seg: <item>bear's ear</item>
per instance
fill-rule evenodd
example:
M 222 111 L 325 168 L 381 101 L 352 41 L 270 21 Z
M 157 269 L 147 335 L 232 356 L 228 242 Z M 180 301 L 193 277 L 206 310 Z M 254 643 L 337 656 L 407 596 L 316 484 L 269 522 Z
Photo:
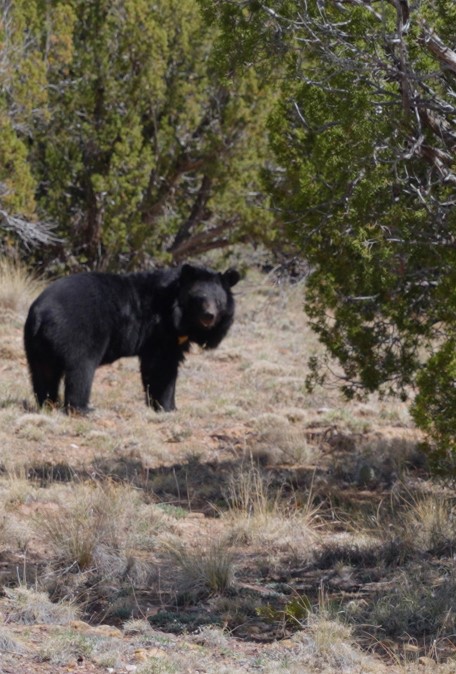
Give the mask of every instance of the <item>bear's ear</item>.
M 233 268 L 229 268 L 222 276 L 223 281 L 230 287 L 232 287 L 236 285 L 239 281 L 241 277 L 240 276 L 239 272 L 235 269 Z
M 192 265 L 186 263 L 182 265 L 180 272 L 180 280 L 184 282 L 190 282 L 194 280 L 198 277 L 199 273 L 199 269 Z

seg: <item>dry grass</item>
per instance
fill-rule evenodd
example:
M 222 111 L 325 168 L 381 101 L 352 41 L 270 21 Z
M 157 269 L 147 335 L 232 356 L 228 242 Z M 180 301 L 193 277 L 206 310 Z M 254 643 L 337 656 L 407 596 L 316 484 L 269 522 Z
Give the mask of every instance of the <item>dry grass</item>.
M 178 601 L 181 603 L 190 602 L 216 594 L 224 594 L 230 590 L 234 581 L 234 568 L 233 553 L 224 541 L 207 541 L 198 542 L 195 546 L 195 540 L 190 548 L 178 540 L 167 542 L 166 548 L 167 558 L 172 569 Z
M 126 486 L 120 486 L 109 483 L 94 483 L 72 484 L 70 489 L 54 489 L 54 498 L 38 511 L 34 519 L 35 528 L 42 541 L 49 545 L 52 551 L 53 565 L 68 570 L 85 570 L 93 568 L 99 573 L 115 576 L 123 573 L 127 564 L 130 551 L 153 548 L 158 534 L 165 526 L 169 532 L 172 527 L 163 514 L 156 506 L 143 504 L 137 491 Z
M 82 485 L 74 489 L 72 494 L 66 494 L 65 502 L 59 503 L 56 509 L 50 509 L 42 514 L 37 515 L 36 524 L 38 531 L 42 537 L 50 543 L 53 549 L 53 553 L 63 567 L 72 567 L 76 565 L 77 569 L 84 570 L 96 564 L 98 554 L 104 546 L 117 547 L 116 531 L 118 512 L 120 504 L 116 492 L 110 488 L 106 489 L 95 484 L 91 486 Z
M 252 435 L 247 446 L 253 458 L 264 465 L 285 464 L 298 465 L 311 464 L 318 460 L 319 453 L 316 447 L 310 444 L 303 433 L 301 424 L 296 424 L 296 419 L 305 420 L 304 416 L 298 417 L 296 411 L 287 411 L 286 414 L 265 413 L 258 416 L 252 423 Z M 290 415 L 294 421 L 290 421 Z
M 13 268 L 0 267 L 12 278 L 4 285 L 19 288 L 0 302 L 10 318 L 1 325 L 0 366 L 0 545 L 4 591 L 0 601 L 0 615 L 11 621 L 0 634 L 12 659 L 20 646 L 50 667 L 72 667 L 79 656 L 98 674 L 108 668 L 140 674 L 192 671 L 274 674 L 413 671 L 421 656 L 433 659 L 437 674 L 446 674 L 454 645 L 454 489 L 433 484 L 418 446 L 419 439 L 402 404 L 375 400 L 346 403 L 332 390 L 306 391 L 307 358 L 320 349 L 302 311 L 303 285 L 276 284 L 253 272 L 237 287 L 238 317 L 228 338 L 214 353 L 193 349 L 181 370 L 177 390 L 178 412 L 158 415 L 144 406 L 137 361 L 126 359 L 97 371 L 93 389 L 94 412 L 86 417 L 68 417 L 58 410 L 34 411 L 22 343 L 22 320 L 37 286 L 13 284 Z M 404 646 L 412 639 L 417 649 L 414 664 Z M 41 620 L 43 629 L 29 638 L 24 629 L 38 629 Z M 69 617 L 76 608 L 85 622 Z M 7 663 L 11 671 L 19 671 L 15 659 Z M 322 587 L 328 600 L 321 606 Z M 386 636 L 385 625 L 394 625 Z
M 232 542 L 257 547 L 261 550 L 261 564 L 280 566 L 283 554 L 297 558 L 302 563 L 311 559 L 319 530 L 321 527 L 320 508 L 313 505 L 311 490 L 304 502 L 297 503 L 295 495 L 284 495 L 289 491 L 284 484 L 276 486 L 271 484 L 271 477 L 251 461 L 240 465 L 238 470 L 228 477 L 226 497 L 228 509 L 223 516 L 228 528 L 227 538 Z
M 12 653 L 23 654 L 27 653 L 27 649 L 24 644 L 15 638 L 10 629 L 0 624 L 0 653 Z
M 405 635 L 412 635 L 416 639 L 425 638 L 432 634 L 435 640 L 451 639 L 456 629 L 456 610 L 454 599 L 456 588 L 456 578 L 454 571 L 420 568 L 419 565 L 398 574 L 394 589 L 384 593 L 372 607 L 369 613 L 369 620 L 374 624 L 379 625 L 383 634 L 390 638 L 395 638 Z
M 453 500 L 441 494 L 432 494 L 417 495 L 408 502 L 402 518 L 403 524 L 402 537 L 418 550 L 423 552 L 449 550 L 456 550 L 456 514 Z
M 38 652 L 39 659 L 52 665 L 72 667 L 72 663 L 77 662 L 83 663 L 86 659 L 106 670 L 118 668 L 122 661 L 120 639 L 101 633 L 85 631 L 81 632 L 77 629 L 68 629 L 63 631 L 56 632 L 42 644 Z
M 44 283 L 31 275 L 27 269 L 19 262 L 6 258 L 0 258 L 0 312 L 3 318 L 12 317 L 23 316 L 32 300 L 39 294 L 44 287 Z
M 54 604 L 46 593 L 21 585 L 15 588 L 4 588 L 6 599 L 5 605 L 6 611 L 6 621 L 9 623 L 19 623 L 27 625 L 39 624 L 43 624 L 54 625 L 52 624 L 64 625 L 76 619 L 79 612 L 78 607 L 71 603 L 66 601 L 62 601 Z

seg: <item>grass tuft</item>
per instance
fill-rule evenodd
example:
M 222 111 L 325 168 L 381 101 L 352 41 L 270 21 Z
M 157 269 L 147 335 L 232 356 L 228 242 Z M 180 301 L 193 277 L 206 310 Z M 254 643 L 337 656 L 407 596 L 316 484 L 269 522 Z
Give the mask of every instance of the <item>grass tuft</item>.
M 298 503 L 294 496 L 284 495 L 285 485 L 273 488 L 270 477 L 252 463 L 232 473 L 228 480 L 226 498 L 228 505 L 228 511 L 224 516 L 231 529 L 228 540 L 239 543 L 261 546 L 263 557 L 271 560 L 278 554 L 284 553 L 293 557 L 299 557 L 301 561 L 308 560 L 312 557 L 317 532 L 321 526 L 319 507 L 313 505 L 311 492 L 305 501 Z M 280 558 L 276 561 L 280 566 Z
M 44 288 L 44 284 L 33 276 L 21 263 L 12 260 L 8 258 L 0 258 L 0 312 L 3 317 L 12 317 L 18 314 L 23 316 L 36 295 Z
M 439 494 L 430 494 L 413 498 L 403 517 L 403 537 L 408 539 L 415 549 L 426 552 L 431 551 L 438 555 L 447 552 L 453 553 L 456 549 L 456 525 L 454 503 L 447 498 Z
M 454 571 L 438 573 L 424 569 L 414 568 L 407 572 L 403 571 L 397 579 L 394 589 L 382 594 L 372 605 L 372 609 L 367 617 L 370 624 L 381 626 L 381 631 L 388 637 L 401 637 L 406 634 L 410 637 L 419 639 L 428 638 L 432 635 L 437 635 L 441 638 L 450 638 L 456 633 L 456 610 L 454 602 L 456 591 L 456 576 Z
M 68 499 L 68 495 L 65 503 L 60 503 L 57 509 L 48 511 L 45 516 L 37 516 L 36 521 L 37 528 L 46 538 L 52 546 L 55 556 L 61 565 L 71 568 L 75 566 L 81 570 L 85 570 L 96 565 L 97 553 L 101 553 L 105 546 L 117 548 L 116 527 L 116 520 L 121 504 L 118 492 L 112 487 L 90 486 L 80 485 L 74 492 L 73 498 Z
M 0 653 L 14 653 L 23 654 L 27 652 L 27 649 L 24 644 L 17 640 L 11 632 L 4 626 L 0 626 Z
M 169 561 L 176 570 L 176 588 L 178 599 L 182 602 L 193 602 L 199 599 L 213 595 L 223 595 L 232 587 L 234 579 L 234 565 L 233 554 L 225 542 L 221 541 L 215 541 L 190 549 L 180 542 L 167 542 L 166 550 Z
M 50 599 L 47 593 L 36 590 L 21 585 L 15 588 L 3 588 L 7 599 L 6 605 L 7 609 L 7 618 L 9 622 L 25 624 L 29 625 L 34 624 L 53 624 L 64 625 L 69 623 L 78 617 L 78 610 L 76 606 L 70 602 L 64 601 L 57 603 L 53 603 Z

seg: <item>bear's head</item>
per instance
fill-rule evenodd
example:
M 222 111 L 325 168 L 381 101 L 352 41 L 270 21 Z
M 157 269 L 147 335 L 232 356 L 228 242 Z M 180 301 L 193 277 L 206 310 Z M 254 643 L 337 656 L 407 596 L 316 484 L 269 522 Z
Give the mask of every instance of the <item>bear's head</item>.
M 218 273 L 209 269 L 188 264 L 184 264 L 180 269 L 178 298 L 174 308 L 174 324 L 180 335 L 207 348 L 215 348 L 226 334 L 233 321 L 235 304 L 231 289 L 240 279 L 239 273 L 234 269 L 230 269 L 223 273 Z

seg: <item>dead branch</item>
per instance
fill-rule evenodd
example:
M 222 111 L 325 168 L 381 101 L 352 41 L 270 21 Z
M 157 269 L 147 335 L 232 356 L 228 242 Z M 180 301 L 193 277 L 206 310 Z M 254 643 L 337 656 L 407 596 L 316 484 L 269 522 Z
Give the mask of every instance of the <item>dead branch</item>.
M 19 237 L 27 249 L 47 245 L 60 243 L 63 241 L 52 232 L 54 225 L 40 221 L 34 222 L 27 220 L 18 216 L 13 216 L 3 210 L 0 210 L 0 228 L 12 232 Z
M 436 56 L 444 67 L 456 73 L 456 52 L 447 47 L 443 42 L 439 36 L 437 36 L 435 32 L 423 23 L 422 26 L 422 34 L 421 38 L 422 42 L 428 49 L 431 52 Z

